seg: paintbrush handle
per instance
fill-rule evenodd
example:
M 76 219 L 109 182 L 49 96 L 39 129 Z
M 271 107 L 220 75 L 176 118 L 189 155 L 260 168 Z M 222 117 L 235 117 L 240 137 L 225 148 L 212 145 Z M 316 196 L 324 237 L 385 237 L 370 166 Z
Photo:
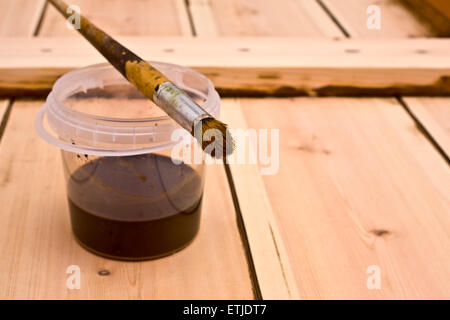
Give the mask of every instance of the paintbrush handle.
M 217 130 L 221 133 L 222 137 L 219 141 L 214 140 L 214 144 L 219 146 L 219 149 L 225 149 L 219 156 L 231 153 L 234 147 L 231 137 L 227 130 L 227 126 L 213 117 L 200 106 L 186 93 L 175 85 L 166 77 L 162 73 L 115 40 L 88 20 L 84 16 L 80 15 L 80 27 L 78 30 L 111 64 L 130 82 L 143 94 L 150 99 L 164 111 L 182 127 L 192 134 L 205 149 L 207 145 L 203 139 L 205 132 L 212 128 Z M 71 15 L 68 11 L 69 6 L 61 0 L 47 0 L 64 16 L 68 19 Z

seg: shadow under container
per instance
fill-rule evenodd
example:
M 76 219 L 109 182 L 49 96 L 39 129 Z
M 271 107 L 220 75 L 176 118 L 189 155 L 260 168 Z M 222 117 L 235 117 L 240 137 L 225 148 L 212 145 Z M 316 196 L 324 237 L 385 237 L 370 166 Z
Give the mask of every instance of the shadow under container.
M 181 143 L 194 151 L 195 140 L 153 103 L 135 89 L 110 64 L 98 64 L 70 72 L 57 81 L 35 120 L 36 130 L 43 139 L 61 149 L 73 233 L 78 243 L 88 250 L 104 257 L 125 260 L 138 260 L 151 259 L 168 255 L 185 247 L 193 240 L 199 229 L 204 180 L 204 163 L 189 163 L 181 161 L 182 153 L 173 152 L 175 147 L 179 150 Z M 221 101 L 210 80 L 193 70 L 172 64 L 150 62 L 212 115 L 218 118 Z M 172 139 L 176 129 L 177 139 Z

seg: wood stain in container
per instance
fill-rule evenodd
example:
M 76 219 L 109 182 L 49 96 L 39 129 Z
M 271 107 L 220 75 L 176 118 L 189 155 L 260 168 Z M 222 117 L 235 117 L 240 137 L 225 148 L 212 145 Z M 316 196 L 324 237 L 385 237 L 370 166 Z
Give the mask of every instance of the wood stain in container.
M 75 237 L 82 246 L 96 254 L 110 258 L 124 260 L 140 260 L 156 258 L 171 254 L 187 246 L 194 238 L 198 231 L 199 226 L 203 188 L 201 176 L 191 167 L 185 164 L 175 165 L 169 157 L 153 154 L 122 157 L 104 157 L 87 162 L 70 175 L 68 182 L 68 197 L 72 227 Z

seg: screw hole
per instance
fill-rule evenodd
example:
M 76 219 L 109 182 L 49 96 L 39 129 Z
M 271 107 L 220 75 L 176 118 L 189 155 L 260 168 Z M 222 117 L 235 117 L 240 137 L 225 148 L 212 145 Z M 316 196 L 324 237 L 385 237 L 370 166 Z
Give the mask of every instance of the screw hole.
M 98 275 L 103 276 L 108 276 L 112 273 L 108 270 L 104 269 L 99 271 L 98 270 Z
M 426 54 L 429 52 L 427 50 L 423 49 L 417 49 L 415 52 L 415 53 L 420 54 Z

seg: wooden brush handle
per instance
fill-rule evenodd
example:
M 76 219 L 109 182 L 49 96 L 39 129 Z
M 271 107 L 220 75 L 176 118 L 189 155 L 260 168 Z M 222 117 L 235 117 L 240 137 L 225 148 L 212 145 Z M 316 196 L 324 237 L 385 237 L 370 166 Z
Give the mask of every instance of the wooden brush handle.
M 216 140 L 214 138 L 212 143 L 224 152 L 213 153 L 215 157 L 221 157 L 231 153 L 234 148 L 234 144 L 225 124 L 217 120 L 192 99 L 188 94 L 176 86 L 160 72 L 93 24 L 80 14 L 80 27 L 79 31 L 112 65 L 145 96 L 150 99 L 171 117 L 175 121 L 194 136 L 198 140 L 204 151 L 208 144 L 203 139 L 207 130 L 212 129 L 221 133 L 222 138 Z M 67 18 L 72 14 L 67 13 L 68 5 L 60 0 L 48 0 L 61 14 Z

